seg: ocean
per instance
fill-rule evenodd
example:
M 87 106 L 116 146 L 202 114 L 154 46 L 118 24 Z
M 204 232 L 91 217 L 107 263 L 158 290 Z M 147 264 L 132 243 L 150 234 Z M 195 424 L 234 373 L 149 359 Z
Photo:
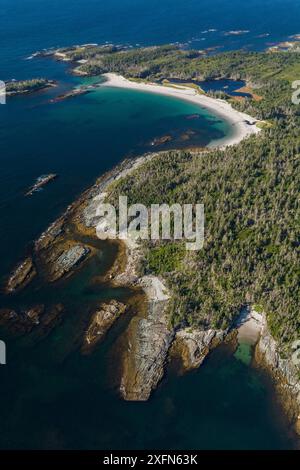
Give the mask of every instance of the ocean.
M 37 344 L 28 340 L 12 340 L 8 342 L 8 365 L 0 367 L 0 417 L 1 427 L 0 448 L 53 448 L 114 449 L 118 448 L 211 449 L 275 449 L 292 447 L 288 426 L 281 415 L 268 378 L 242 362 L 224 347 L 215 351 L 199 371 L 178 378 L 171 367 L 165 379 L 148 403 L 139 404 L 122 402 L 110 382 L 110 351 L 119 332 L 118 325 L 110 334 L 106 342 L 91 356 L 83 358 L 76 347 L 78 335 L 77 327 L 83 314 L 79 307 L 88 294 L 88 283 L 95 265 L 73 277 L 64 292 L 41 292 L 47 298 L 61 294 L 74 308 L 74 314 L 69 317 L 44 341 Z M 34 95 L 15 98 L 0 108 L 0 205 L 1 213 L 0 236 L 0 276 L 5 275 L 26 252 L 31 242 L 86 188 L 99 176 L 125 158 L 150 150 L 153 139 L 171 133 L 178 134 L 193 125 L 198 145 L 205 145 L 229 132 L 228 124 L 192 104 L 168 97 L 127 90 L 104 88 L 72 100 L 50 105 L 53 90 Z M 66 65 L 46 59 L 26 59 L 35 51 L 45 48 L 91 42 L 122 44 L 137 46 L 178 42 L 184 47 L 259 50 L 297 33 L 300 5 L 297 0 L 253 0 L 245 1 L 169 0 L 0 0 L 0 39 L 1 49 L 0 80 L 21 79 L 43 76 L 59 80 L 62 91 L 83 81 L 70 75 Z M 55 172 L 60 176 L 55 182 L 30 198 L 24 197 L 24 193 L 40 174 Z M 186 117 L 199 113 L 199 119 L 191 121 Z M 239 35 L 225 34 L 237 30 L 245 32 Z
M 198 48 L 221 46 L 224 50 L 245 48 L 253 50 L 265 49 L 266 44 L 286 40 L 291 35 L 299 33 L 299 22 L 300 6 L 297 0 L 209 0 L 48 0 L 1 0 L 0 9 L 1 79 L 26 78 L 31 75 L 33 70 L 42 72 L 38 64 L 34 65 L 22 63 L 22 59 L 37 49 L 81 43 L 94 42 L 100 43 L 111 42 L 118 44 L 143 45 L 179 42 Z M 239 36 L 225 36 L 224 31 L 249 31 Z

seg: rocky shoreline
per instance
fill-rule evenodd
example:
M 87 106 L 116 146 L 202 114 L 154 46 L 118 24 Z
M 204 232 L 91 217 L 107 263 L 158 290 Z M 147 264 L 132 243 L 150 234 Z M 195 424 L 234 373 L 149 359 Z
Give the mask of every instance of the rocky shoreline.
M 211 350 L 223 342 L 230 341 L 237 336 L 239 328 L 245 327 L 245 323 L 233 325 L 230 330 L 220 331 L 209 329 L 205 331 L 187 328 L 176 330 L 169 325 L 168 308 L 172 294 L 165 285 L 164 279 L 151 276 L 139 276 L 139 265 L 143 255 L 142 247 L 130 241 L 118 241 L 119 255 L 102 280 L 116 287 L 128 287 L 145 292 L 145 308 L 132 318 L 123 334 L 123 346 L 120 359 L 121 376 L 119 382 L 119 390 L 122 397 L 129 401 L 147 401 L 164 376 L 166 367 L 172 356 L 179 358 L 182 364 L 182 371 L 186 372 L 200 367 Z M 75 270 L 80 268 L 97 251 L 92 243 L 83 243 L 79 235 L 97 240 L 95 230 L 99 219 L 96 214 L 97 205 L 104 192 L 109 194 L 111 185 L 157 155 L 156 153 L 123 162 L 118 166 L 98 179 L 92 187 L 83 193 L 81 197 L 67 208 L 65 214 L 52 224 L 48 228 L 35 243 L 32 255 L 19 264 L 7 280 L 5 290 L 7 294 L 11 295 L 27 287 L 40 274 L 46 282 L 53 283 L 72 275 Z M 265 316 L 262 328 L 258 330 L 257 345 L 255 351 L 255 362 L 260 367 L 266 367 L 274 379 L 277 393 L 284 398 L 285 406 L 289 419 L 296 424 L 296 430 L 300 432 L 300 385 L 297 377 L 298 369 L 287 359 L 282 359 L 278 353 L 276 343 L 268 331 Z M 55 325 L 64 313 L 64 305 L 53 306 L 49 311 L 43 306 L 36 305 L 23 312 L 18 312 L 12 309 L 1 309 L 1 325 L 5 324 L 15 332 L 27 332 L 38 326 L 48 332 Z M 84 354 L 91 353 L 104 338 L 112 326 L 126 311 L 126 305 L 116 300 L 100 304 L 91 317 L 83 338 L 81 350 Z
M 129 240 L 126 244 L 122 241 L 118 241 L 120 254 L 102 280 L 116 287 L 128 287 L 137 289 L 145 294 L 145 309 L 132 318 L 124 334 L 127 344 L 122 353 L 121 361 L 120 393 L 125 400 L 146 401 L 163 377 L 173 342 L 180 335 L 169 325 L 168 314 L 168 306 L 170 294 L 162 279 L 152 276 L 139 277 L 139 264 L 143 256 L 141 247 Z M 75 240 L 74 234 L 82 234 L 96 237 L 95 229 L 98 220 L 95 213 L 100 195 L 109 190 L 110 185 L 155 157 L 156 153 L 142 156 L 133 160 L 127 160 L 103 176 L 75 202 L 67 208 L 66 212 L 45 231 L 35 242 L 32 254 L 18 265 L 8 278 L 5 288 L 6 294 L 13 295 L 28 287 L 35 278 L 42 275 L 44 282 L 54 283 L 72 275 L 75 269 L 80 269 L 87 259 L 95 253 L 94 247 Z M 126 310 L 126 306 L 114 300 L 112 302 L 101 304 L 92 316 L 85 332 L 81 349 L 83 353 L 90 353 L 103 339 L 114 323 Z M 2 323 L 14 332 L 24 333 L 24 313 L 12 310 L 2 311 Z M 33 320 L 25 331 L 31 331 L 39 322 L 38 306 L 32 306 L 28 310 L 32 315 L 25 312 L 25 317 L 32 316 Z M 203 346 L 200 339 L 201 332 L 199 332 L 199 348 L 205 350 L 203 358 L 207 355 L 211 346 L 209 339 L 210 335 L 203 332 Z
M 271 374 L 276 391 L 277 396 L 289 420 L 292 424 L 297 434 L 300 436 L 300 392 L 299 369 L 299 365 L 297 366 L 291 358 L 282 358 L 278 350 L 278 345 L 270 333 L 267 324 L 266 316 L 264 314 L 263 321 L 262 331 L 255 350 L 255 366 L 266 369 L 269 374 Z
M 146 317 L 142 315 L 132 319 L 126 333 L 127 348 L 123 351 L 120 392 L 125 400 L 134 400 L 143 401 L 148 399 L 163 377 L 165 368 L 172 355 L 179 357 L 182 363 L 184 372 L 200 367 L 211 350 L 223 342 L 232 341 L 238 333 L 242 335 L 244 340 L 248 338 L 251 344 L 257 343 L 261 329 L 259 322 L 258 315 L 252 308 L 249 312 L 249 318 L 243 318 L 240 324 L 233 325 L 231 331 L 221 331 L 209 330 L 205 331 L 186 329 L 176 331 L 168 326 L 168 298 L 172 294 L 168 293 L 165 297 L 158 296 L 152 283 L 158 282 L 163 290 L 167 290 L 164 284 L 164 280 L 151 277 L 147 279 L 138 277 L 139 263 L 143 256 L 142 250 L 137 246 L 129 242 L 126 245 L 126 265 L 121 270 L 113 268 L 109 275 L 109 279 L 117 286 L 129 285 L 143 288 L 147 298 L 147 312 Z M 109 181 L 102 182 L 97 190 L 107 190 L 112 182 L 120 179 L 150 159 L 154 158 L 156 154 L 151 154 L 134 161 L 120 169 Z M 97 202 L 91 200 L 84 212 L 84 223 L 88 226 L 96 225 L 94 214 Z
M 19 80 L 21 81 L 14 80 L 6 83 L 6 93 L 7 97 L 13 97 L 35 93 L 42 91 L 46 89 L 55 87 L 57 86 L 57 82 L 53 80 L 47 79 L 32 79 L 28 80 Z
M 19 264 L 10 275 L 8 279 L 5 287 L 5 291 L 7 294 L 15 292 L 27 286 L 33 279 L 36 275 L 36 269 L 34 265 L 31 257 L 28 257 Z
M 142 286 L 148 299 L 147 318 L 133 318 L 127 332 L 128 346 L 123 355 L 121 384 L 120 389 L 122 396 L 127 400 L 134 400 L 143 401 L 149 399 L 150 395 L 164 376 L 165 368 L 171 356 L 175 355 L 181 359 L 183 373 L 200 367 L 211 350 L 224 342 L 241 340 L 255 346 L 255 362 L 261 366 L 265 365 L 275 381 L 276 391 L 284 390 L 285 402 L 284 408 L 291 422 L 295 424 L 296 432 L 300 430 L 299 412 L 300 394 L 300 385 L 297 376 L 297 370 L 289 360 L 280 359 L 276 343 L 268 331 L 266 320 L 252 308 L 248 308 L 248 314 L 241 313 L 241 321 L 234 325 L 227 331 L 184 329 L 176 331 L 168 326 L 168 298 L 171 293 L 162 301 L 149 292 L 149 283 L 143 286 L 143 278 L 139 278 L 137 274 L 139 262 L 143 254 L 137 247 L 133 247 L 127 244 L 126 250 L 127 256 L 127 263 L 124 272 L 113 276 L 113 281 L 118 285 L 130 284 Z M 138 159 L 132 167 L 122 171 L 116 176 L 116 180 L 124 176 L 147 160 L 156 156 L 148 155 L 145 159 Z M 157 280 L 164 286 L 164 279 Z
M 197 369 L 202 365 L 210 351 L 225 341 L 228 335 L 228 332 L 215 330 L 211 329 L 206 331 L 187 328 L 177 331 L 175 336 L 170 355 L 180 360 L 182 366 L 181 368 L 183 373 Z
M 156 389 L 162 378 L 163 378 L 169 350 L 174 336 L 173 330 L 169 327 L 168 322 L 167 308 L 168 300 L 154 300 L 148 297 L 147 314 L 145 318 L 138 316 L 132 319 L 126 333 L 128 348 L 123 352 L 122 359 L 122 374 L 120 386 L 120 391 L 123 398 L 128 401 L 147 401 L 150 397 L 152 391 Z

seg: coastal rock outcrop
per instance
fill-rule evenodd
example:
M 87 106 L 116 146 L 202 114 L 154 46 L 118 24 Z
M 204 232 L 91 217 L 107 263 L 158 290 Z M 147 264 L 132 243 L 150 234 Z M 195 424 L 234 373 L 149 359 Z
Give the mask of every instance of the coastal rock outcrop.
M 42 250 L 47 248 L 54 242 L 57 237 L 63 233 L 64 222 L 64 218 L 60 218 L 49 226 L 48 228 L 40 237 L 35 243 L 35 248 L 37 251 Z
M 39 336 L 44 336 L 53 329 L 61 318 L 61 315 L 64 309 L 62 304 L 51 305 L 48 309 L 42 304 L 38 304 L 32 306 L 27 309 L 14 309 L 6 308 L 0 309 L 0 325 L 5 327 L 9 332 L 15 335 L 21 335 L 30 333 L 34 330 L 36 330 Z
M 31 196 L 36 192 L 40 190 L 45 186 L 58 177 L 57 176 L 56 174 L 50 174 L 48 175 L 43 175 L 38 178 L 37 179 L 33 186 L 31 186 L 27 192 L 26 191 L 25 196 Z
M 151 393 L 157 386 L 160 381 L 163 377 L 167 354 L 173 338 L 173 333 L 168 327 L 164 317 L 161 317 L 161 306 L 157 305 L 153 305 L 149 313 L 149 317 L 144 319 L 133 319 L 128 331 L 129 345 L 128 349 L 125 353 L 123 365 L 123 372 L 120 389 L 122 395 L 125 400 L 132 401 L 147 401 Z
M 148 305 L 146 317 L 136 317 L 132 319 L 130 324 L 126 333 L 128 348 L 123 354 L 122 375 L 120 390 L 122 397 L 128 401 L 147 401 L 151 393 L 157 386 L 164 374 L 164 369 L 166 362 L 169 349 L 174 337 L 174 330 L 168 325 L 167 307 L 169 298 L 162 283 L 156 278 L 150 276 L 140 279 L 148 298 Z
M 22 289 L 29 284 L 36 275 L 36 270 L 32 258 L 28 257 L 17 266 L 16 268 L 11 274 L 6 284 L 5 291 L 8 293 L 12 293 L 18 290 Z
M 50 103 L 57 103 L 65 100 L 70 99 L 87 94 L 91 92 L 93 87 L 83 87 L 81 88 L 76 88 L 69 91 L 50 100 Z
M 159 153 L 150 153 L 134 159 L 125 159 L 122 163 L 106 174 L 99 178 L 89 192 L 87 198 L 87 202 L 80 216 L 82 224 L 86 227 L 96 227 L 100 219 L 97 215 L 97 209 L 100 203 L 105 202 L 106 193 L 109 189 L 111 184 L 125 177 L 137 169 L 145 163 L 150 161 L 156 157 Z
M 126 309 L 126 305 L 122 303 L 115 300 L 110 301 L 112 302 L 102 304 L 99 310 L 94 313 L 84 337 L 82 349 L 82 352 L 87 353 L 91 352 L 104 338 L 107 333 L 112 326 L 115 322 L 121 315 L 125 313 Z
M 282 358 L 278 350 L 278 346 L 275 340 L 270 333 L 265 315 L 263 325 L 261 336 L 255 351 L 255 357 L 257 364 L 265 366 L 271 373 L 275 381 L 275 385 L 280 399 L 287 413 L 289 419 L 294 422 L 296 431 L 300 434 L 300 383 L 299 379 L 300 369 L 300 365 L 290 357 L 291 358 Z
M 58 280 L 71 271 L 75 267 L 79 265 L 87 256 L 90 252 L 89 248 L 83 245 L 78 244 L 68 248 L 60 253 L 55 260 L 51 260 L 50 271 L 50 281 L 53 282 Z
M 172 354 L 178 357 L 181 359 L 184 371 L 187 371 L 195 369 L 201 366 L 211 349 L 215 347 L 226 339 L 227 332 L 220 330 L 220 331 L 211 329 L 209 330 L 200 330 L 187 328 L 177 332 L 174 343 L 172 347 Z

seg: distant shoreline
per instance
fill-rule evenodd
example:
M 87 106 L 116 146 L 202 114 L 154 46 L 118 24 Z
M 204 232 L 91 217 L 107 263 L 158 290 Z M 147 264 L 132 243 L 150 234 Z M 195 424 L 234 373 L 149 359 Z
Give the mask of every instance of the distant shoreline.
M 130 89 L 144 91 L 174 97 L 188 101 L 203 107 L 224 119 L 231 124 L 233 131 L 230 135 L 212 142 L 207 146 L 210 148 L 225 148 L 229 146 L 235 145 L 251 135 L 256 135 L 261 131 L 256 125 L 258 120 L 244 113 L 235 110 L 230 104 L 223 100 L 212 98 L 208 96 L 200 94 L 194 89 L 180 85 L 165 86 L 153 83 L 133 82 L 119 75 L 111 73 L 103 74 L 106 80 L 101 86 Z

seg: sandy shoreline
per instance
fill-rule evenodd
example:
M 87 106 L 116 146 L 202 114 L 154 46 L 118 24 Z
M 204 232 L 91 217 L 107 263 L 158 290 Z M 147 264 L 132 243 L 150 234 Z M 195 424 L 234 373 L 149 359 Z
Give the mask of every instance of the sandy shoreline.
M 223 100 L 213 98 L 200 94 L 194 89 L 180 85 L 171 87 L 149 83 L 135 82 L 128 80 L 122 76 L 110 73 L 103 74 L 107 81 L 100 86 L 105 86 L 144 91 L 173 97 L 194 103 L 204 108 L 227 121 L 232 127 L 232 133 L 222 139 L 210 143 L 208 147 L 212 148 L 219 147 L 224 148 L 228 146 L 235 145 L 251 135 L 259 134 L 260 129 L 254 124 L 259 121 L 248 115 L 240 112 L 232 108 L 230 104 Z
M 239 343 L 244 343 L 252 345 L 255 345 L 258 341 L 261 335 L 263 326 L 263 316 L 257 312 L 255 310 L 253 307 L 248 307 L 243 309 L 239 318 L 236 326 L 238 331 L 238 339 Z

